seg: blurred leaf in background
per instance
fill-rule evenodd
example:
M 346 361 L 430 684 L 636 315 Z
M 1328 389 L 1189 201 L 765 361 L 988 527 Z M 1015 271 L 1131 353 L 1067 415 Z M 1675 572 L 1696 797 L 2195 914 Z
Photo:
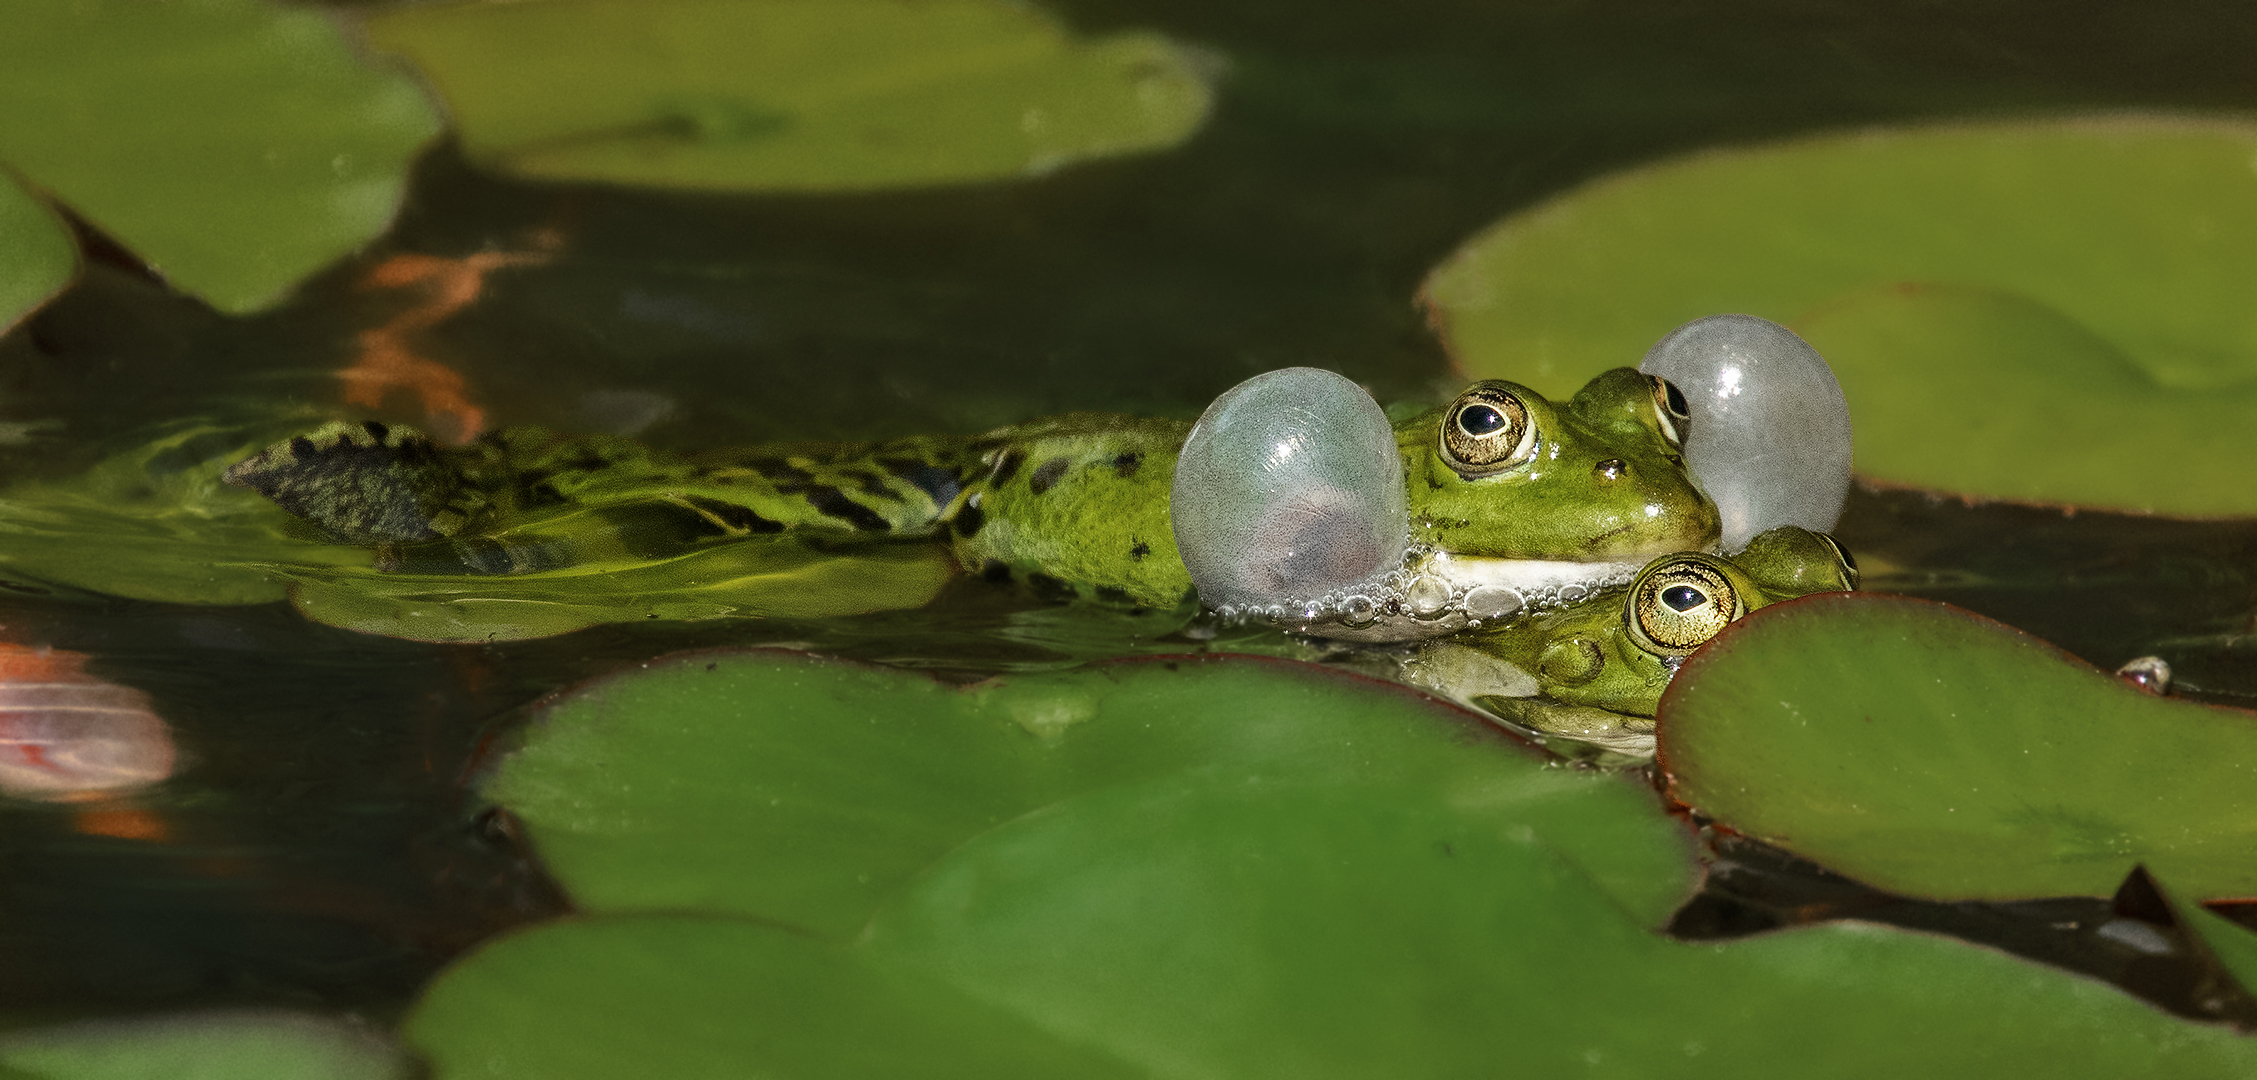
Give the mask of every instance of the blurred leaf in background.
M 2257 493 L 2232 417 L 2257 405 L 2257 245 L 2257 127 L 2190 116 L 2115 116 L 2066 121 L 1887 129 L 1687 157 L 1614 175 L 1506 219 L 1475 238 L 1429 277 L 1423 295 L 1452 355 L 1467 375 L 1509 377 L 1556 393 L 1607 367 L 1634 363 L 1668 329 L 1701 315 L 1741 311 L 1794 325 L 1835 366 L 1855 417 L 1858 472 L 1883 481 L 1970 494 L 2198 516 L 2257 514 Z
M 325 14 L 250 0 L 17 0 L 0 7 L 0 162 L 132 251 L 174 286 L 230 313 L 272 305 L 304 276 L 361 246 L 388 226 L 402 198 L 406 165 L 440 128 L 434 108 L 409 78 L 368 66 L 348 44 L 341 26 Z
M 535 3 L 427 5 L 398 8 L 369 20 L 369 35 L 379 47 L 413 58 L 448 102 L 468 156 L 489 168 L 530 177 L 713 189 L 777 191 L 844 190 L 963 182 L 1041 173 L 1078 159 L 1168 148 L 1194 134 L 1211 108 L 1210 78 L 1198 54 L 1152 33 L 1126 33 L 1080 41 L 1033 7 L 990 0 L 544 0 Z

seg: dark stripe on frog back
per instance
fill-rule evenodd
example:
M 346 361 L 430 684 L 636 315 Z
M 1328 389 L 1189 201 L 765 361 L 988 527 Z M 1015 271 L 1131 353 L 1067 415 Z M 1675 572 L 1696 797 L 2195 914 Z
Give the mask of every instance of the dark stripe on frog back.
M 1048 459 L 1035 469 L 1029 479 L 1029 490 L 1036 495 L 1043 495 L 1056 485 L 1065 474 L 1070 466 L 1069 459 L 1062 457 Z

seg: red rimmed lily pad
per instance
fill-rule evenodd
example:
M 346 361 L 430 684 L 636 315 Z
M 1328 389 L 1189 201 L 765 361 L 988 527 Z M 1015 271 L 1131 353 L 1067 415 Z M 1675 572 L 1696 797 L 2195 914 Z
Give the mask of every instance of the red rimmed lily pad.
M 2014 629 L 1946 605 L 1878 594 L 1824 594 L 1755 612 L 1688 661 L 1664 697 L 1660 712 L 1660 757 L 1672 797 L 1724 825 L 1887 891 L 1943 899 L 2001 899 L 2110 894 L 2133 866 L 2142 863 L 2191 897 L 2257 896 L 2257 714 L 2152 696 Z

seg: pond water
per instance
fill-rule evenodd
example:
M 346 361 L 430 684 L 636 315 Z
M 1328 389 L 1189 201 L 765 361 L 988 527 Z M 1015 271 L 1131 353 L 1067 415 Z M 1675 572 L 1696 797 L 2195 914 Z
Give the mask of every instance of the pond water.
M 2257 16 L 2237 5 L 1822 3 L 1309 3 L 1082 0 L 1051 5 L 1081 30 L 1148 27 L 1209 49 L 1226 66 L 1215 116 L 1184 148 L 1007 183 L 856 196 L 732 197 L 509 181 L 473 170 L 451 144 L 427 153 L 393 230 L 267 315 L 226 318 L 173 293 L 89 230 L 93 264 L 69 292 L 0 342 L 0 421 L 51 424 L 39 438 L 0 443 L 0 480 L 66 476 L 179 417 L 340 402 L 338 374 L 381 330 L 461 374 L 486 423 L 629 432 L 668 448 L 964 431 L 1077 408 L 1190 418 L 1225 387 L 1272 367 L 1313 364 L 1343 372 L 1386 401 L 1439 400 L 1462 384 L 1410 300 L 1426 271 L 1487 222 L 1612 169 L 1687 150 L 1877 122 L 2130 108 L 2253 108 Z M 1005 587 L 962 581 L 924 610 L 805 623 L 621 626 L 520 643 L 429 646 L 309 624 L 286 605 L 205 607 L 124 601 L 31 579 L 0 580 L 0 636 L 88 655 L 90 675 L 140 690 L 176 730 L 181 770 L 157 792 L 105 804 L 0 802 L 0 1009 L 63 1016 L 224 1004 L 300 1004 L 394 1016 L 439 966 L 491 934 L 565 910 L 509 819 L 487 812 L 466 784 L 489 747 L 542 696 L 618 667 L 683 648 L 776 643 L 936 671 L 957 680 L 1135 652 L 1234 649 L 1314 659 L 1322 650 L 1275 633 L 1186 625 L 1181 617 L 1060 607 Z M 1870 567 L 1867 586 L 1951 601 L 2028 630 L 2103 667 L 2161 654 L 2191 696 L 2230 703 L 2257 700 L 2251 616 L 2257 605 L 2257 524 L 2183 522 L 1858 490 L 1839 535 Z M 1744 888 L 1692 935 L 1790 919 L 1818 878 L 1754 854 L 1740 860 L 1772 885 Z M 473 287 L 465 301 L 433 315 L 424 289 L 388 285 L 384 270 L 424 256 Z M 2028 927 L 1991 911 L 1949 928 L 2004 943 Z M 366 411 L 392 422 L 441 423 L 409 395 Z M 2090 970 L 2115 968 L 2056 939 L 2023 947 Z

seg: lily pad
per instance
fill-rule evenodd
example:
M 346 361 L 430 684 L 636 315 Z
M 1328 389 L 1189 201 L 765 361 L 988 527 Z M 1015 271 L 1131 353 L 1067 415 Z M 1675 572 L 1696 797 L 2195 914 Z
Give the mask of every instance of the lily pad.
M 132 0 L 15 0 L 0 10 L 0 161 L 136 252 L 176 287 L 231 313 L 275 303 L 297 280 L 357 248 L 387 227 L 401 199 L 406 165 L 440 127 L 433 106 L 406 76 L 369 66 L 353 51 L 336 21 L 325 13 L 251 0 L 193 0 L 151 4 Z
M 842 940 L 859 931 L 871 912 L 925 868 L 989 828 L 1094 789 L 1172 775 L 1220 785 L 1413 781 L 1450 796 L 1493 826 L 1528 829 L 1572 856 L 1643 920 L 1657 926 L 1689 891 L 1689 851 L 1682 831 L 1655 812 L 1649 795 L 1619 778 L 1555 770 L 1468 714 L 1400 688 L 1308 665 L 1243 658 L 1126 661 L 950 688 L 924 676 L 784 653 L 691 654 L 593 684 L 554 703 L 486 790 L 525 820 L 541 857 L 583 911 L 693 910 L 743 913 Z
M 159 1076 L 174 1080 L 404 1080 L 411 1072 L 409 1063 L 389 1041 L 363 1026 L 300 1013 L 264 1010 L 167 1015 L 137 1019 L 96 1021 L 15 1032 L 0 1037 L 0 1068 L 21 1070 L 0 1075 L 35 1077 L 44 1080 L 142 1080 Z
M 1664 696 L 1659 715 L 1660 758 L 1672 797 L 1725 825 L 1886 891 L 1947 900 L 1990 900 L 2108 894 L 2139 863 L 2187 895 L 2209 899 L 2257 894 L 2257 714 L 2152 696 L 2019 631 L 1946 605 L 1876 594 L 1822 594 L 1755 612 L 1688 660 Z
M 1811 927 L 1728 944 L 1677 944 L 1642 928 L 1548 839 L 1446 789 L 1334 779 L 1237 782 L 1183 774 L 1090 791 L 992 829 L 940 860 L 849 945 L 810 941 L 766 925 L 673 915 L 610 916 L 553 925 L 490 945 L 441 976 L 409 1019 L 408 1035 L 444 1076 L 1119 1075 L 1174 1077 L 1433 1077 L 1495 1075 L 1892 1077 L 1935 1073 L 2083 1077 L 2240 1075 L 2257 1063 L 2257 1042 L 2169 1017 L 2108 987 L 1957 942 L 1864 925 Z
M 413 58 L 449 104 L 468 156 L 488 168 L 541 178 L 726 190 L 819 191 L 952 183 L 1042 173 L 1074 160 L 1173 147 L 1197 130 L 1209 110 L 1212 92 L 1194 54 L 1156 34 L 1132 32 L 1079 41 L 1032 7 L 995 0 L 545 0 L 541 3 L 417 5 L 372 17 L 367 30 L 378 47 Z
M 482 642 L 547 637 L 605 623 L 730 618 L 811 618 L 918 607 L 930 601 L 956 572 L 945 549 L 928 543 L 854 545 L 837 551 L 783 537 L 753 536 L 656 563 L 593 563 L 562 571 L 494 576 L 396 574 L 367 567 L 271 566 L 270 573 L 291 583 L 290 598 L 307 618 L 335 626 L 394 637 L 435 642 Z
M 0 332 L 4 332 L 65 287 L 77 272 L 77 256 L 70 234 L 51 211 L 4 172 L 0 172 L 0 254 L 0 300 Z
M 1139 1075 L 1092 1049 L 1066 1041 L 930 978 L 873 965 L 853 950 L 739 919 L 660 914 L 566 921 L 493 942 L 433 984 L 404 1025 L 407 1038 L 436 1063 L 438 1075 L 551 1080 L 611 1080 L 635 1076 L 727 1080 L 743 1077 L 1126 1077 Z
M 1792 325 L 1834 365 L 1856 420 L 1855 455 L 1861 473 L 1881 480 L 1985 496 L 2083 503 L 2187 515 L 2257 514 L 2244 469 L 2229 484 L 2181 471 L 2188 462 L 2241 460 L 2213 412 L 2257 407 L 2257 312 L 2242 300 L 2257 283 L 2257 250 L 2238 239 L 2257 230 L 2257 126 L 2195 119 L 2120 117 L 2045 123 L 2002 123 L 1866 132 L 1683 158 L 1603 179 L 1507 219 L 1478 236 L 1429 278 L 1423 296 L 1454 358 L 1470 376 L 1505 376 L 1560 393 L 1600 370 L 1633 362 L 1678 323 L 1718 312 L 1746 312 Z M 2038 419 L 1983 423 L 1981 453 L 1963 444 L 1968 422 L 1994 411 Z M 2097 440 L 2073 417 L 2103 417 L 2140 438 Z M 2063 377 L 2047 347 L 2059 347 L 2085 377 Z M 1943 292 L 1888 293 L 1905 282 L 1951 286 Z

